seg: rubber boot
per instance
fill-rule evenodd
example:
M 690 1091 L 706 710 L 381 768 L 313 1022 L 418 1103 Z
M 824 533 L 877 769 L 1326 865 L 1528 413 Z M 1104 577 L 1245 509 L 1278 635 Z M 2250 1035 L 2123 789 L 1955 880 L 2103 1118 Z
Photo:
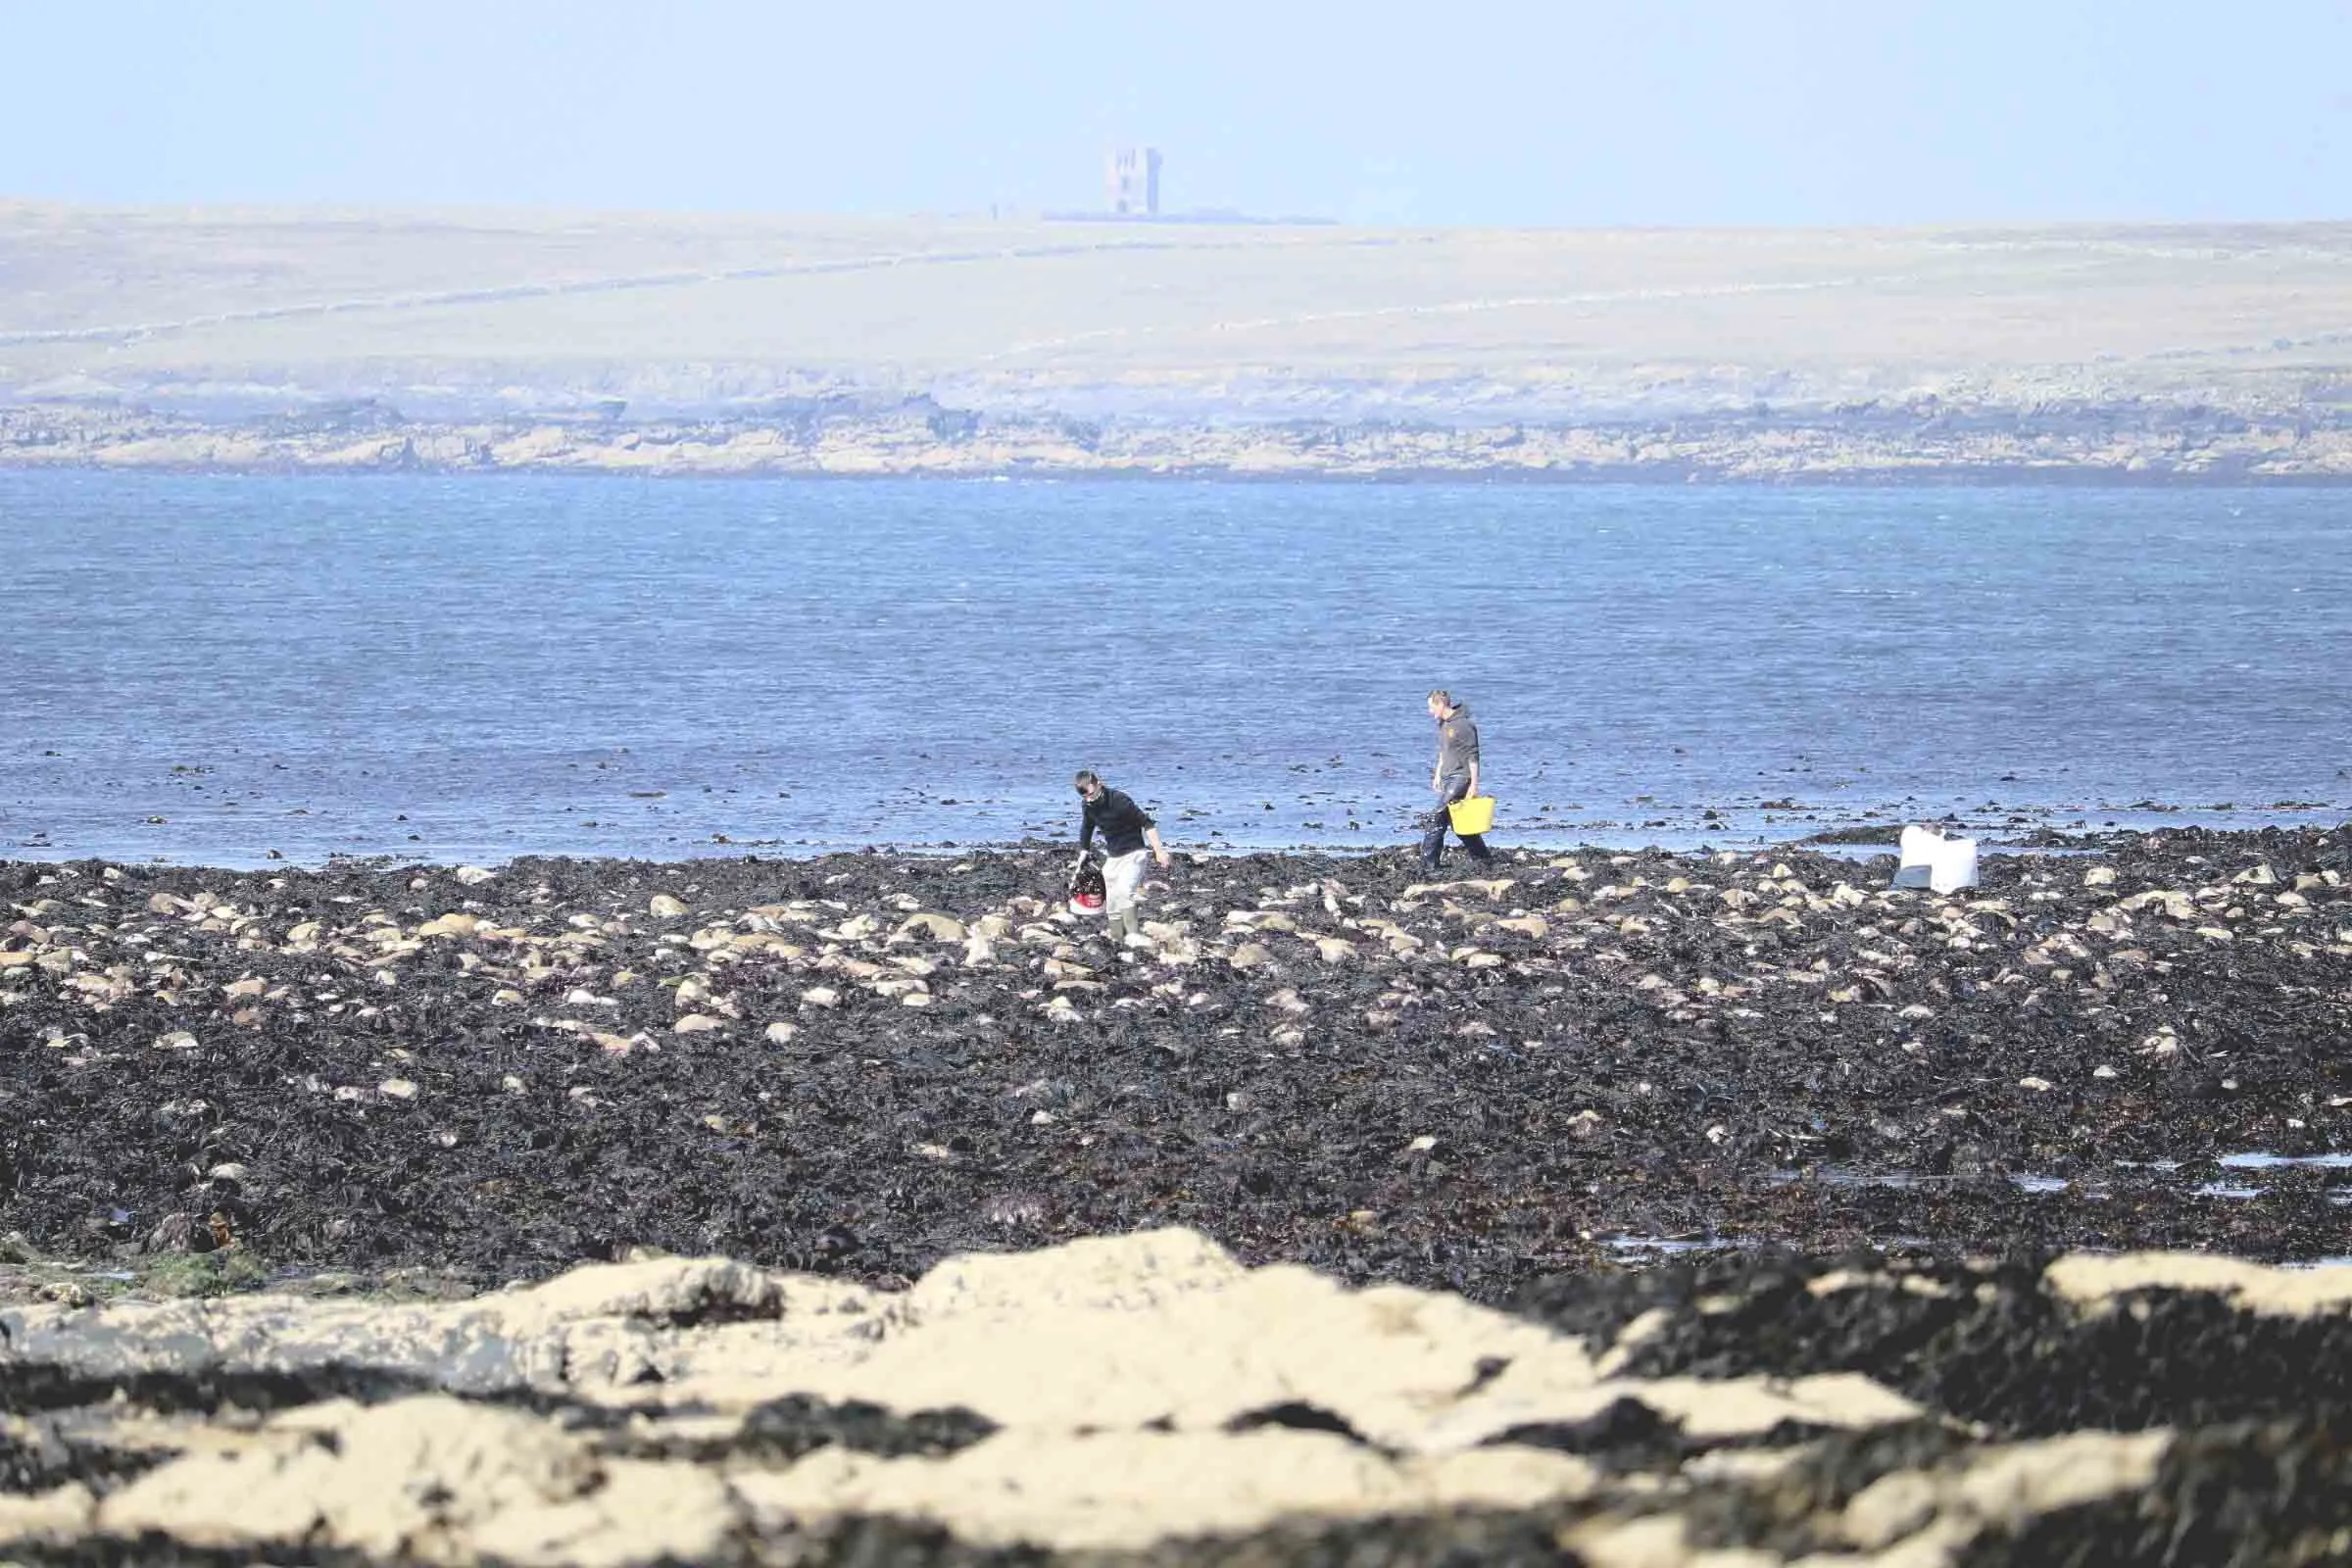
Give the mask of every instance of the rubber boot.
M 1419 845 L 1419 860 L 1424 869 L 1433 872 L 1439 868 L 1443 856 L 1446 834 L 1446 829 L 1442 826 L 1425 834 Z

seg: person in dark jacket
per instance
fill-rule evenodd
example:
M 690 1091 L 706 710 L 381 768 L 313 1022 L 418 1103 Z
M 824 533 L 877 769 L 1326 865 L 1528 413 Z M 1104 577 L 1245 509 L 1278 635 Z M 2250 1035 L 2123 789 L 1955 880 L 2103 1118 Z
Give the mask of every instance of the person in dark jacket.
M 1457 704 L 1447 690 L 1438 688 L 1430 693 L 1425 707 L 1437 725 L 1438 751 L 1430 786 L 1437 799 L 1436 810 L 1424 821 L 1425 832 L 1419 847 L 1419 858 L 1426 869 L 1435 870 L 1441 861 L 1450 822 L 1447 807 L 1454 802 L 1479 793 L 1480 769 L 1480 744 L 1477 726 L 1465 704 Z M 1484 864 L 1494 858 L 1482 835 L 1457 835 L 1473 859 Z
M 1103 867 L 1105 915 L 1114 937 L 1123 939 L 1141 936 L 1139 902 L 1147 850 L 1164 870 L 1171 860 L 1159 838 L 1155 821 L 1124 792 L 1106 786 L 1093 770 L 1080 770 L 1075 775 L 1074 784 L 1084 803 L 1079 841 L 1080 855 L 1087 854 L 1099 829 L 1102 834 L 1106 858 Z

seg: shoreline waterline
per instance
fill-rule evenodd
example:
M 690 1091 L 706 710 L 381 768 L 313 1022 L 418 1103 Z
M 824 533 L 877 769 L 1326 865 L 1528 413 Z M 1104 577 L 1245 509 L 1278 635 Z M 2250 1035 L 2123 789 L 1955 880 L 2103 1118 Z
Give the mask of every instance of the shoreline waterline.
M 446 869 L 467 864 L 495 868 L 522 859 L 651 864 L 739 859 L 807 862 L 842 856 L 891 856 L 931 859 L 1075 852 L 1075 837 L 992 840 L 734 840 L 639 846 L 636 852 L 596 845 L 514 848 L 487 844 L 420 855 L 411 846 L 336 849 L 314 855 L 197 852 L 183 855 L 122 844 L 57 845 L 33 841 L 0 842 L 0 864 L 113 863 L 240 872 L 354 866 Z M 1976 838 L 1981 856 L 2030 858 L 2093 854 L 2118 842 L 2182 831 L 2230 835 L 2330 828 L 2352 819 L 2352 807 L 2297 813 L 2225 817 L 2183 814 L 2049 823 L 1984 825 L 1951 818 L 1919 818 L 1920 824 Z M 1580 855 L 1636 856 L 1759 855 L 1793 850 L 1859 861 L 1896 854 L 1901 823 L 1861 829 L 1828 829 L 1797 836 L 1689 829 L 1674 833 L 1610 837 L 1564 835 L 1512 838 L 1497 828 L 1492 847 L 1501 859 L 1520 862 Z M 1169 843 L 1171 855 L 1207 864 L 1242 858 L 1374 860 L 1415 855 L 1416 840 L 1403 834 L 1386 840 Z M 1469 862 L 1452 847 L 1446 863 L 1457 870 Z

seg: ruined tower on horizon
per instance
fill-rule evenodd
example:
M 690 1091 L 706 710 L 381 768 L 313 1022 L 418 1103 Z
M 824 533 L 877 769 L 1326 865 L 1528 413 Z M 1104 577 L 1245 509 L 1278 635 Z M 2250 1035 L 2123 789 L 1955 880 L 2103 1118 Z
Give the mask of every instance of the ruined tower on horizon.
M 1111 149 L 1105 164 L 1105 205 L 1112 214 L 1130 217 L 1156 217 L 1159 210 L 1159 179 L 1162 157 L 1156 148 L 1146 146 L 1124 146 Z

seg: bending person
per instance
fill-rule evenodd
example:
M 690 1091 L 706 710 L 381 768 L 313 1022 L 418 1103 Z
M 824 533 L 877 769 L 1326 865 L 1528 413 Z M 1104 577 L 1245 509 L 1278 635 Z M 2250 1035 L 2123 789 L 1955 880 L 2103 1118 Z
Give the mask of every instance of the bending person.
M 1110 929 L 1119 938 L 1141 935 L 1139 901 L 1147 848 L 1163 869 L 1170 864 L 1169 855 L 1161 843 L 1154 820 L 1124 792 L 1106 786 L 1093 770 L 1079 770 L 1075 775 L 1075 788 L 1085 802 L 1079 840 L 1081 856 L 1089 850 L 1099 828 L 1102 833 L 1106 858 L 1103 867 L 1105 912 Z
M 1440 865 L 1451 820 L 1447 808 L 1454 802 L 1479 793 L 1480 746 L 1477 725 L 1465 705 L 1457 704 L 1446 689 L 1436 689 L 1429 693 L 1426 707 L 1437 726 L 1438 752 L 1430 787 L 1437 798 L 1436 810 L 1424 821 L 1425 832 L 1418 849 L 1422 866 L 1433 871 Z M 1457 835 L 1473 859 L 1484 864 L 1494 858 L 1481 834 Z

